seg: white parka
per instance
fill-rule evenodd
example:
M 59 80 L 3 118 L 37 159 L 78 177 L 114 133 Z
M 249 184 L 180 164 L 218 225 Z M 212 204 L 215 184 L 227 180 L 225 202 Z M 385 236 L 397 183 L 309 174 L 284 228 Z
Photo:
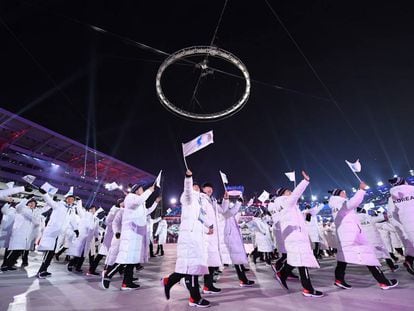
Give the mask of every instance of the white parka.
M 309 182 L 303 179 L 292 192 L 289 196 L 280 196 L 275 199 L 275 204 L 280 210 L 280 221 L 282 234 L 282 238 L 284 241 L 287 254 L 287 263 L 294 267 L 300 267 L 319 268 L 319 264 L 316 260 L 311 247 L 309 236 L 302 213 L 300 211 L 297 203 L 299 199 L 308 186 Z
M 175 272 L 178 273 L 193 275 L 203 275 L 208 274 L 206 234 L 208 230 L 209 225 L 206 218 L 206 212 L 202 209 L 201 200 L 201 193 L 193 190 L 193 181 L 192 177 L 186 177 L 184 181 L 184 190 L 180 198 L 181 206 L 181 219 L 177 244 L 177 256 L 175 268 Z
M 305 224 L 307 228 L 311 242 L 315 243 L 319 243 L 321 242 L 319 229 L 317 218 L 318 213 L 319 213 L 324 206 L 323 204 L 319 204 L 319 205 L 310 209 L 306 209 L 301 212 L 303 213 L 305 220 Z M 310 216 L 310 221 L 306 221 L 306 217 L 308 213 Z
M 404 246 L 405 250 L 405 254 L 410 256 L 414 256 L 414 241 L 411 240 L 406 232 L 404 227 L 400 220 L 400 218 L 399 209 L 394 205 L 392 197 L 390 197 L 388 203 L 387 207 L 389 222 L 394 226 L 399 237 Z
M 214 228 L 212 234 L 206 236 L 207 246 L 207 261 L 208 267 L 218 267 L 222 265 L 222 258 L 221 254 L 226 252 L 226 248 L 224 240 L 223 231 L 225 224 L 224 218 L 220 217 L 223 212 L 222 206 L 218 203 L 216 199 L 208 196 L 207 194 L 201 193 L 201 202 L 203 210 L 205 210 L 206 214 L 207 223 L 212 224 Z M 223 204 L 229 204 L 229 200 L 223 200 Z M 225 261 L 229 261 L 228 257 Z
M 1 209 L 3 216 L 2 220 L 0 224 L 0 248 L 8 248 L 9 246 L 10 237 L 12 233 L 13 225 L 16 213 L 16 209 L 13 207 L 8 203 L 6 203 Z
M 273 225 L 272 224 L 273 235 L 275 239 L 275 241 L 276 247 L 279 253 L 286 254 L 286 250 L 284 240 L 282 236 L 282 233 L 280 223 L 280 212 L 281 208 L 276 206 L 275 202 L 274 201 L 269 203 L 268 207 L 268 211 L 271 213 L 272 217 Z
M 91 245 L 94 240 L 99 236 L 99 220 L 92 213 L 87 211 L 82 207 L 78 206 L 77 211 L 80 218 L 78 228 L 79 232 L 79 236 L 75 238 L 71 246 L 68 250 L 67 254 L 70 256 L 81 257 L 81 256 L 86 257 L 91 249 Z M 94 255 L 94 249 L 91 255 Z
M 16 213 L 11 236 L 10 235 L 9 250 L 28 250 L 33 248 L 35 236 L 36 229 L 38 229 L 40 224 L 40 214 L 36 208 L 34 209 L 29 208 L 26 204 L 27 204 L 28 200 L 24 198 L 16 207 Z
M 148 261 L 147 213 L 145 202 L 153 192 L 151 189 L 148 189 L 140 195 L 130 193 L 125 197 L 124 202 L 125 206 L 122 219 L 122 228 L 118 255 L 116 261 L 119 264 L 131 264 L 144 263 Z
M 236 203 L 223 203 L 220 212 L 220 217 L 224 219 L 224 226 L 220 226 L 218 229 L 223 237 L 224 244 L 220 248 L 222 259 L 223 264 L 247 264 L 247 258 L 242 236 L 240 230 L 238 223 L 236 219 L 236 214 L 238 213 L 241 206 L 241 202 L 237 201 Z
M 0 190 L 0 200 L 6 200 L 6 198 L 12 195 L 22 192 L 26 191 L 25 190 L 23 186 L 19 187 L 15 187 L 13 188 Z
M 70 206 L 63 201 L 55 202 L 46 192 L 43 197 L 48 207 L 43 212 L 50 208 L 53 209 L 48 222 L 43 232 L 42 237 L 39 244 L 38 251 L 45 251 L 54 250 L 56 243 L 59 245 L 60 243 L 57 243 L 57 239 L 64 232 L 71 222 L 71 220 L 75 214 L 76 203 Z
M 352 198 L 346 199 L 339 196 L 331 196 L 328 203 L 331 208 L 337 232 L 338 246 L 338 252 L 336 256 L 337 260 L 348 263 L 372 266 L 381 266 L 375 254 L 373 246 L 369 242 L 365 235 L 362 233 L 362 229 L 357 215 L 355 210 L 362 202 L 364 198 L 365 192 L 364 190 L 358 190 Z
M 269 253 L 273 251 L 273 242 L 271 232 L 271 228 L 267 222 L 265 221 L 267 220 L 257 217 L 253 217 L 253 218 L 248 224 L 250 230 L 254 232 L 255 240 L 256 245 L 259 252 Z
M 108 253 L 114 233 L 112 227 L 112 223 L 117 212 L 120 208 L 116 206 L 112 206 L 107 216 L 106 215 L 105 223 L 106 227 L 104 237 L 98 253 L 104 256 L 108 255 Z
M 403 185 L 395 186 L 390 189 L 391 198 L 395 207 L 395 212 L 398 214 L 400 223 L 402 224 L 408 239 L 412 242 L 414 242 L 414 186 L 405 184 Z
M 402 242 L 397 233 L 397 231 L 395 227 L 389 222 L 391 221 L 386 221 L 384 222 L 376 223 L 377 229 L 378 227 L 379 232 L 389 254 L 394 252 L 394 248 L 402 248 L 403 246 Z
M 376 225 L 378 223 L 385 220 L 384 215 L 375 216 L 371 216 L 365 213 L 358 213 L 359 218 L 362 230 L 366 237 L 370 243 L 374 248 L 375 253 L 378 259 L 385 259 L 390 258 L 387 248 Z
M 158 236 L 158 244 L 162 245 L 165 244 L 166 244 L 167 237 L 167 233 L 168 225 L 166 220 L 164 219 L 163 219 L 159 221 L 158 226 L 156 231 L 155 236 Z
M 122 220 L 124 209 L 125 208 L 119 208 L 115 211 L 114 216 L 112 222 L 112 229 L 113 235 L 106 259 L 105 264 L 108 265 L 112 265 L 116 263 L 116 259 L 119 251 L 120 239 L 121 238 L 116 238 L 116 233 L 121 233 L 122 227 Z

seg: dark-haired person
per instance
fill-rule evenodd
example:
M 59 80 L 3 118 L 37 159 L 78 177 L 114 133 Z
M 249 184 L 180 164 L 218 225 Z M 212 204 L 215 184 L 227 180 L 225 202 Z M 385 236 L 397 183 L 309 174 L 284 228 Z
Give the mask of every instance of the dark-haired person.
M 369 270 L 378 283 L 381 289 L 389 289 L 398 285 L 398 281 L 394 279 L 388 280 L 379 267 L 381 266 L 377 258 L 373 247 L 362 232 L 360 222 L 355 209 L 361 204 L 364 198 L 367 186 L 365 183 L 361 182 L 358 190 L 353 197 L 348 199 L 346 192 L 341 189 L 330 190 L 331 196 L 328 203 L 332 210 L 332 214 L 335 222 L 338 241 L 337 264 L 335 271 L 335 281 L 334 285 L 343 289 L 350 289 L 353 287 L 345 282 L 345 271 L 348 264 L 366 265 Z
M 40 213 L 36 210 L 37 202 L 34 198 L 28 199 L 23 199 L 16 207 L 16 213 L 12 231 L 9 242 L 8 255 L 4 257 L 4 261 L 1 268 L 2 271 L 13 270 L 17 270 L 13 266 L 19 257 L 24 251 L 33 249 L 33 244 L 35 232 L 39 227 L 40 223 Z
M 124 202 L 125 207 L 123 213 L 119 249 L 116 260 L 116 264 L 106 271 L 102 281 L 102 285 L 105 289 L 109 288 L 110 282 L 113 275 L 123 266 L 124 268 L 124 277 L 121 290 L 136 290 L 141 286 L 133 282 L 133 269 L 136 264 L 148 262 L 147 227 L 147 209 L 144 203 L 154 191 L 155 185 L 150 186 L 145 190 L 147 184 L 141 183 L 133 185 L 129 194 L 125 197 Z
M 286 188 L 279 188 L 276 192 L 275 206 L 279 209 L 281 229 L 287 253 L 287 259 L 282 268 L 276 275 L 277 279 L 286 290 L 288 287 L 286 281 L 293 269 L 297 266 L 303 288 L 302 294 L 306 297 L 322 297 L 323 293 L 313 288 L 309 274 L 308 268 L 319 268 L 319 265 L 313 253 L 304 219 L 298 205 L 298 201 L 309 184 L 310 177 L 302 170 L 303 180 L 298 184 L 296 188 L 292 191 Z
M 177 246 L 177 258 L 174 272 L 161 280 L 167 301 L 170 297 L 170 289 L 184 277 L 186 286 L 190 294 L 189 305 L 199 307 L 210 307 L 210 302 L 202 298 L 200 292 L 198 277 L 208 273 L 206 245 L 206 235 L 211 235 L 215 229 L 211 225 L 207 223 L 206 213 L 203 209 L 201 202 L 200 186 L 193 180 L 191 171 L 187 170 L 185 175 L 184 184 L 184 189 L 180 199 L 182 211 Z
M 81 200 L 76 201 L 75 195 L 71 194 L 67 195 L 63 201 L 54 201 L 41 187 L 39 190 L 42 194 L 47 206 L 45 209 L 51 208 L 52 210 L 49 220 L 42 234 L 37 251 L 44 251 L 43 261 L 36 276 L 41 279 L 52 276 L 47 270 L 55 253 L 58 238 L 70 225 L 71 227 L 76 220 L 76 207 L 82 204 Z
M 390 191 L 391 196 L 387 206 L 389 221 L 394 225 L 401 240 L 404 245 L 405 251 L 405 260 L 404 265 L 410 274 L 414 275 L 414 201 L 414 186 L 407 184 L 404 178 L 399 177 L 388 180 L 392 187 Z

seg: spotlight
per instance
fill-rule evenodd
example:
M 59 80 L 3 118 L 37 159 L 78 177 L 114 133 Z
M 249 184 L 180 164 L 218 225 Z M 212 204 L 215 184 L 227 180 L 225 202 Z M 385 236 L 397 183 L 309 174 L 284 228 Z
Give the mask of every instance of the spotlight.
M 377 184 L 377 186 L 383 186 L 384 185 L 382 181 L 378 181 Z
M 318 199 L 316 195 L 311 195 L 311 200 L 313 201 L 317 201 L 317 199 Z
M 173 198 L 170 199 L 170 203 L 172 204 L 176 204 L 177 203 L 177 199 L 173 197 Z
M 410 175 L 413 176 L 414 176 L 414 170 L 410 169 L 412 170 L 409 170 Z

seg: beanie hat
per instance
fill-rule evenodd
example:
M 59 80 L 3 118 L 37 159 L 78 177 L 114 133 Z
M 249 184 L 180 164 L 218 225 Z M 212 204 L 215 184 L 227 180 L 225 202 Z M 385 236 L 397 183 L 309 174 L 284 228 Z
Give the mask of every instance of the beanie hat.
M 282 187 L 280 188 L 278 188 L 275 193 L 277 197 L 279 197 L 283 195 L 288 189 L 289 188 Z
M 404 184 L 405 183 L 405 179 L 401 177 L 396 177 L 388 180 L 391 186 L 393 187 Z
M 335 188 L 336 189 L 330 190 L 327 192 L 329 193 L 333 196 L 338 196 L 340 195 L 342 191 L 344 191 L 343 189 L 339 189 Z

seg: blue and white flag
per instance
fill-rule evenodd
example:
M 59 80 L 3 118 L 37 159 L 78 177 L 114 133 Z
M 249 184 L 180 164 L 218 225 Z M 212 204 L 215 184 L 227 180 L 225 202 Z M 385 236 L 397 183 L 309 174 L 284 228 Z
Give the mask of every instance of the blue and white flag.
M 353 172 L 356 173 L 361 172 L 361 165 L 359 161 L 359 159 L 357 160 L 353 163 L 346 160 L 345 161 L 346 163 Z
M 35 182 L 36 177 L 31 175 L 24 175 L 26 176 L 22 177 L 23 180 L 30 184 L 33 184 L 34 180 Z
M 186 143 L 182 143 L 183 153 L 184 157 L 186 157 L 200 150 L 213 143 L 213 132 L 212 130 L 210 131 L 205 133 L 190 141 Z
M 57 188 L 53 186 L 47 182 L 45 182 L 40 188 L 47 192 L 49 194 L 54 195 L 58 192 L 58 188 Z

